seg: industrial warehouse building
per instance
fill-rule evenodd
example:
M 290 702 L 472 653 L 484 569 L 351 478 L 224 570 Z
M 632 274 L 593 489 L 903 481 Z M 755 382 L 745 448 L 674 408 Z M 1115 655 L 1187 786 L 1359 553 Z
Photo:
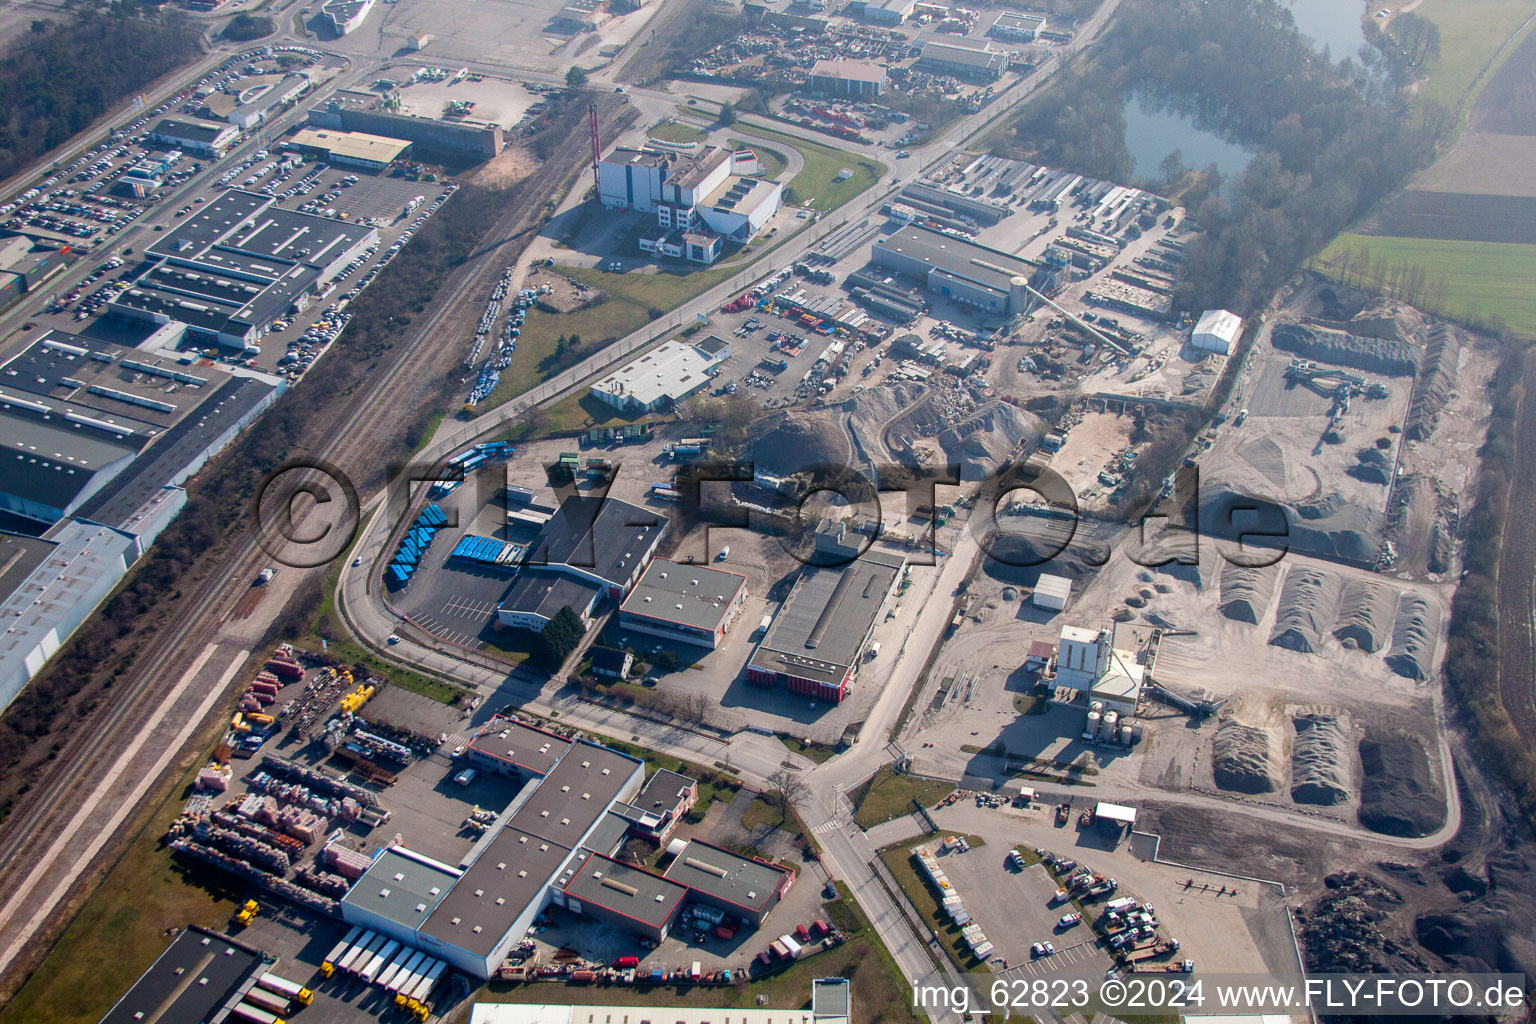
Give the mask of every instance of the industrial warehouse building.
M 1071 580 L 1066 577 L 1042 573 L 1038 578 L 1032 596 L 1032 605 L 1043 609 L 1058 611 L 1063 610 L 1070 597 L 1072 586 Z
M 671 238 L 671 250 L 662 242 L 674 233 L 713 234 L 730 241 L 745 242 L 755 235 L 782 206 L 783 190 L 780 182 L 749 176 L 757 171 L 757 156 L 748 149 L 736 152 L 708 145 L 695 154 L 688 155 L 644 149 L 618 148 L 600 161 L 598 171 L 598 197 L 604 208 L 655 214 L 657 231 L 641 236 L 642 249 L 682 256 L 700 262 L 712 262 L 721 254 L 719 246 L 682 247 L 680 238 Z
M 211 119 L 226 121 L 246 132 L 265 122 L 304 93 L 312 84 L 308 71 L 294 71 L 286 74 L 258 75 L 241 79 L 227 91 L 211 93 L 205 99 L 200 114 Z
M 8 624 L 0 648 L 0 707 L 7 705 L 110 592 L 184 506 L 187 495 L 180 485 L 249 425 L 286 387 L 285 383 L 248 370 L 234 375 L 213 367 L 183 367 L 177 360 L 49 329 L 0 368 L 0 464 L 7 468 L 0 482 L 0 509 L 49 527 L 43 538 L 7 538 L 8 554 L 0 553 L 0 618 Z
M 230 1009 L 242 1003 L 241 997 L 256 987 L 260 976 L 272 966 L 272 959 L 263 952 L 231 938 L 193 925 L 183 930 L 102 1019 L 100 1024 L 145 1024 L 152 1021 L 179 1022 L 241 1019 L 228 1015 Z
M 990 44 L 975 46 L 955 42 L 934 40 L 925 44 L 917 66 L 928 71 L 986 80 L 996 80 L 1009 68 L 1010 56 L 1006 51 L 994 50 Z
M 407 140 L 390 138 L 361 132 L 334 131 L 323 129 L 301 129 L 285 144 L 286 148 L 340 165 L 355 166 L 373 170 L 382 170 L 409 153 L 412 143 Z
M 482 836 L 461 867 L 452 867 L 393 846 L 378 856 L 339 903 L 343 919 L 441 959 L 478 980 L 490 978 L 539 913 L 552 904 L 658 941 L 666 936 L 689 902 L 718 906 L 756 926 L 793 883 L 793 872 L 698 843 L 689 844 L 665 876 L 612 859 L 631 833 L 653 835 L 690 808 L 697 794 L 696 780 L 659 770 L 642 789 L 643 762 L 587 740 L 567 739 L 510 718 L 492 718 L 467 745 L 465 758 L 471 765 L 524 783 L 508 810 Z M 648 812 L 657 820 L 634 827 Z
M 621 606 L 619 621 L 622 628 L 675 641 L 714 649 L 721 641 L 739 612 L 747 594 L 747 580 L 742 575 L 701 565 L 692 565 L 659 558 L 652 562 Z
M 258 342 L 272 322 L 295 307 L 302 309 L 369 248 L 378 245 L 378 230 L 353 223 L 311 216 L 277 207 L 274 198 L 233 188 L 207 204 L 143 251 L 147 269 L 107 307 L 121 317 L 163 325 L 175 322 L 185 325 L 187 332 L 222 346 L 242 350 L 259 348 Z
M 1038 39 L 1039 35 L 1046 28 L 1046 18 L 1041 15 L 1006 11 L 999 14 L 989 29 L 989 34 L 1002 40 L 1032 42 Z
M 1192 332 L 1191 343 L 1195 349 L 1225 355 L 1231 354 L 1242 331 L 1243 322 L 1235 313 L 1222 309 L 1204 310 Z
M 810 79 L 810 91 L 816 95 L 862 99 L 874 99 L 880 96 L 886 83 L 886 69 L 877 64 L 867 62 L 818 59 L 812 69 Z
M 748 661 L 746 676 L 749 682 L 835 703 L 845 698 L 854 674 L 906 563 L 903 555 L 870 550 L 842 567 L 805 566 L 772 625 Z
M 731 343 L 712 335 L 697 341 L 672 340 L 637 359 L 591 387 L 590 392 L 593 397 L 623 412 L 633 414 L 651 412 L 667 408 L 706 385 L 716 367 L 731 357 Z
M 1144 681 L 1144 666 L 1137 663 L 1135 652 L 1114 647 L 1112 631 L 1106 630 L 1096 631 L 1079 627 L 1065 626 L 1061 630 L 1057 650 L 1056 686 L 1076 689 L 1087 695 L 1090 700 L 1104 702 L 1110 709 L 1122 714 L 1134 714 Z
M 908 225 L 891 235 L 875 242 L 872 249 L 873 263 L 923 281 L 930 293 L 1001 315 L 1013 315 L 1027 312 L 1033 305 L 1028 283 L 1039 268 L 1031 261 L 960 238 L 915 225 Z
M 900 25 L 913 14 L 917 0 L 856 0 L 850 7 L 850 12 L 871 23 L 892 26 Z
M 240 130 L 233 125 L 183 118 L 164 118 L 150 132 L 151 139 L 159 144 L 207 157 L 223 157 L 240 137 Z
M 617 499 L 578 495 L 566 499 L 540 529 L 538 536 L 527 546 L 520 571 L 499 604 L 498 621 L 505 626 L 540 631 L 562 607 L 569 607 L 585 620 L 602 597 L 621 601 L 640 578 L 665 533 L 669 522 L 666 516 Z

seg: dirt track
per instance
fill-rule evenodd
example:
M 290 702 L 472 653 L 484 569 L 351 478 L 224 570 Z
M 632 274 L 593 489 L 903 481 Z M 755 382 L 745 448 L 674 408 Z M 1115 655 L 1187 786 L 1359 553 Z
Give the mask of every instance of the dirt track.
M 1515 468 L 1510 490 L 1499 568 L 1498 592 L 1499 614 L 1499 695 L 1518 733 L 1526 737 L 1527 746 L 1536 744 L 1536 518 L 1528 513 L 1536 504 L 1536 396 L 1532 396 L 1536 378 L 1536 365 L 1527 367 L 1524 396 L 1521 402 Z

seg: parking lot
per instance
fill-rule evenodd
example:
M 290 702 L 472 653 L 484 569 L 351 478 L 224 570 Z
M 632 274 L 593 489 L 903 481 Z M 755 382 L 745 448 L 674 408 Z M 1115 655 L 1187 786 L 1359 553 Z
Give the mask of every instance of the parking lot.
M 992 969 L 1012 976 L 1056 976 L 1101 978 L 1112 962 L 1096 941 L 1090 925 L 1085 921 L 1064 929 L 1056 928 L 1061 917 L 1073 910 L 1070 904 L 1052 905 L 1057 886 L 1042 864 L 1035 863 L 1017 871 L 1006 863 L 1007 849 L 989 844 L 963 852 L 953 851 L 940 855 L 940 862 L 969 911 L 997 949 Z M 1057 952 L 1047 957 L 1032 957 L 1031 946 L 1042 941 L 1050 941 Z

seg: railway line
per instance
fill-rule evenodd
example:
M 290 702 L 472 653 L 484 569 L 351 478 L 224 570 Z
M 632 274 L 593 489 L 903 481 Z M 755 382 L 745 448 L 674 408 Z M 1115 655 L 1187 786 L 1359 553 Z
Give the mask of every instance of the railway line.
M 139 781 L 159 777 L 180 753 L 174 740 L 188 725 L 188 707 L 209 694 L 190 689 L 183 707 L 169 708 L 174 685 L 199 653 L 218 643 L 221 627 L 244 597 L 249 581 L 269 557 L 248 527 L 215 569 L 202 576 L 174 621 L 158 633 L 87 718 L 76 720 L 53 760 L 0 830 L 0 889 L 9 894 L 0 909 L 0 931 L 9 941 L 0 952 L 0 976 L 13 991 L 18 967 L 26 967 L 50 936 L 46 923 L 65 903 L 52 898 L 62 880 L 80 898 L 80 882 L 106 870 L 124 839 L 116 837 L 79 878 L 68 878 L 73 865 L 48 857 L 62 848 L 81 849 L 93 828 L 102 831 L 103 805 L 112 810 Z M 544 197 L 579 168 L 586 151 L 584 133 L 567 138 L 532 178 L 520 183 L 484 237 L 496 241 L 479 249 L 449 280 L 392 364 L 337 405 L 336 414 L 310 426 L 308 454 L 364 476 L 382 473 L 383 466 L 372 465 L 384 439 L 399 430 L 402 409 L 417 408 L 432 383 L 460 365 L 485 291 L 504 269 L 510 251 L 542 217 Z M 80 804 L 92 781 L 111 769 L 121 781 L 93 807 Z M 237 653 L 242 664 L 248 654 L 226 644 L 222 658 Z M 124 748 L 128 738 L 144 740 L 131 754 Z M 346 356 L 345 345 L 331 359 Z

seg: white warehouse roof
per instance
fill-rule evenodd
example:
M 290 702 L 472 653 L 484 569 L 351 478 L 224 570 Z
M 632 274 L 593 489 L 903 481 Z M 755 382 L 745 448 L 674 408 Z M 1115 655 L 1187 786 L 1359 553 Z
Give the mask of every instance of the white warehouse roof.
M 592 392 L 599 397 L 611 396 L 649 406 L 664 398 L 681 399 L 705 383 L 710 369 L 730 355 L 729 345 L 713 335 L 693 344 L 677 340 L 670 341 L 617 371 L 613 375 L 591 386 Z
M 1212 309 L 1203 312 L 1194 329 L 1193 338 L 1198 339 L 1204 336 L 1220 339 L 1228 350 L 1234 345 L 1242 329 L 1242 320 L 1235 314 L 1225 309 Z

